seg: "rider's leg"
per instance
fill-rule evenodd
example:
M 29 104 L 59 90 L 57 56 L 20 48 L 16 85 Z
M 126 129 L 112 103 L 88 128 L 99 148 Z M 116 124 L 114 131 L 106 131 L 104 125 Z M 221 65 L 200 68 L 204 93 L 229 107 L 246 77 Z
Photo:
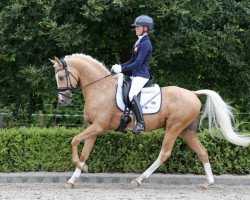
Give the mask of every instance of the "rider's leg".
M 136 122 L 137 122 L 135 126 L 133 127 L 132 132 L 136 133 L 140 133 L 140 132 L 144 131 L 145 127 L 145 124 L 142 112 L 142 110 L 139 100 L 137 96 L 134 96 L 133 101 L 132 99 L 131 106 L 133 111 L 136 117 Z
M 132 131 L 135 133 L 140 133 L 138 132 L 144 131 L 145 125 L 143 116 L 142 111 L 142 109 L 139 101 L 137 97 L 137 94 L 142 90 L 143 86 L 147 83 L 148 79 L 140 77 L 133 77 L 132 80 L 131 88 L 129 93 L 129 97 L 132 107 L 132 109 L 134 113 L 136 118 L 137 124 L 134 126 Z

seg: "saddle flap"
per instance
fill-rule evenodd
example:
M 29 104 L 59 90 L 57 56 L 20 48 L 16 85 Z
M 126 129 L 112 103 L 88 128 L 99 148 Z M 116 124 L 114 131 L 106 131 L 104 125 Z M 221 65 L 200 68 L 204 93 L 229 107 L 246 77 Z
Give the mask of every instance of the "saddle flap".
M 159 111 L 161 107 L 161 99 L 162 101 L 161 94 L 161 89 L 158 84 L 154 84 L 149 87 L 144 87 L 141 92 L 140 95 L 141 95 L 140 102 L 142 109 L 143 114 L 153 114 L 159 112 Z M 124 111 L 127 106 L 128 108 L 130 104 L 128 96 L 129 90 L 131 86 L 131 81 L 125 82 L 124 81 L 123 75 L 119 75 L 118 78 L 118 83 L 116 95 L 116 101 L 117 105 L 120 110 Z

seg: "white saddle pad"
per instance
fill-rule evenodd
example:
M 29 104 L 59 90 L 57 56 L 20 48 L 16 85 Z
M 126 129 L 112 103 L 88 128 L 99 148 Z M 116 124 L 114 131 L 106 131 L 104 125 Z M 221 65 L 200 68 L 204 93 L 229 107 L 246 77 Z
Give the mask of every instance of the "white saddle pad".
M 160 87 L 156 84 L 153 85 L 155 86 L 144 88 L 142 89 L 141 94 L 140 103 L 142 107 L 142 110 L 143 114 L 153 114 L 159 112 L 159 111 L 161 107 L 161 100 L 162 100 L 161 96 L 162 96 Z M 125 105 L 123 101 L 122 94 L 122 90 L 123 76 L 125 76 L 121 73 L 117 75 L 118 79 L 117 91 L 116 94 L 116 103 L 120 110 L 124 111 L 125 109 Z

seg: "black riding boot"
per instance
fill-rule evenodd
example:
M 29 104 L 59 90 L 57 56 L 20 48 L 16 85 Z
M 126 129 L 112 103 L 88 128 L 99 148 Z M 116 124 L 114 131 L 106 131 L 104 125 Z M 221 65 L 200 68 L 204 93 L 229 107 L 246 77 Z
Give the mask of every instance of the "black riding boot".
M 137 97 L 138 96 L 134 96 L 132 102 L 131 100 L 132 110 L 135 115 L 137 123 L 136 124 L 133 128 L 132 132 L 135 133 L 139 133 L 145 130 L 145 124 L 142 112 L 142 109 L 139 101 Z

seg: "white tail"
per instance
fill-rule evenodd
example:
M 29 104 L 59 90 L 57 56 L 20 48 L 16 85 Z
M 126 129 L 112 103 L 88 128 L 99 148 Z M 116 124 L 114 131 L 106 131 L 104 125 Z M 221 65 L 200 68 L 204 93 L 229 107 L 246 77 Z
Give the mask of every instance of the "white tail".
M 227 140 L 232 143 L 241 146 L 246 146 L 250 145 L 250 137 L 248 136 L 238 135 L 238 134 L 234 132 L 231 121 L 232 120 L 234 119 L 232 112 L 233 108 L 226 104 L 222 99 L 216 92 L 209 90 L 199 90 L 194 92 L 198 95 L 202 95 L 203 94 L 207 95 L 207 99 L 204 111 L 201 117 L 200 124 L 207 115 L 209 117 L 208 118 L 210 134 L 212 134 L 211 130 L 214 127 L 218 128 L 216 129 L 221 129 L 222 133 Z

